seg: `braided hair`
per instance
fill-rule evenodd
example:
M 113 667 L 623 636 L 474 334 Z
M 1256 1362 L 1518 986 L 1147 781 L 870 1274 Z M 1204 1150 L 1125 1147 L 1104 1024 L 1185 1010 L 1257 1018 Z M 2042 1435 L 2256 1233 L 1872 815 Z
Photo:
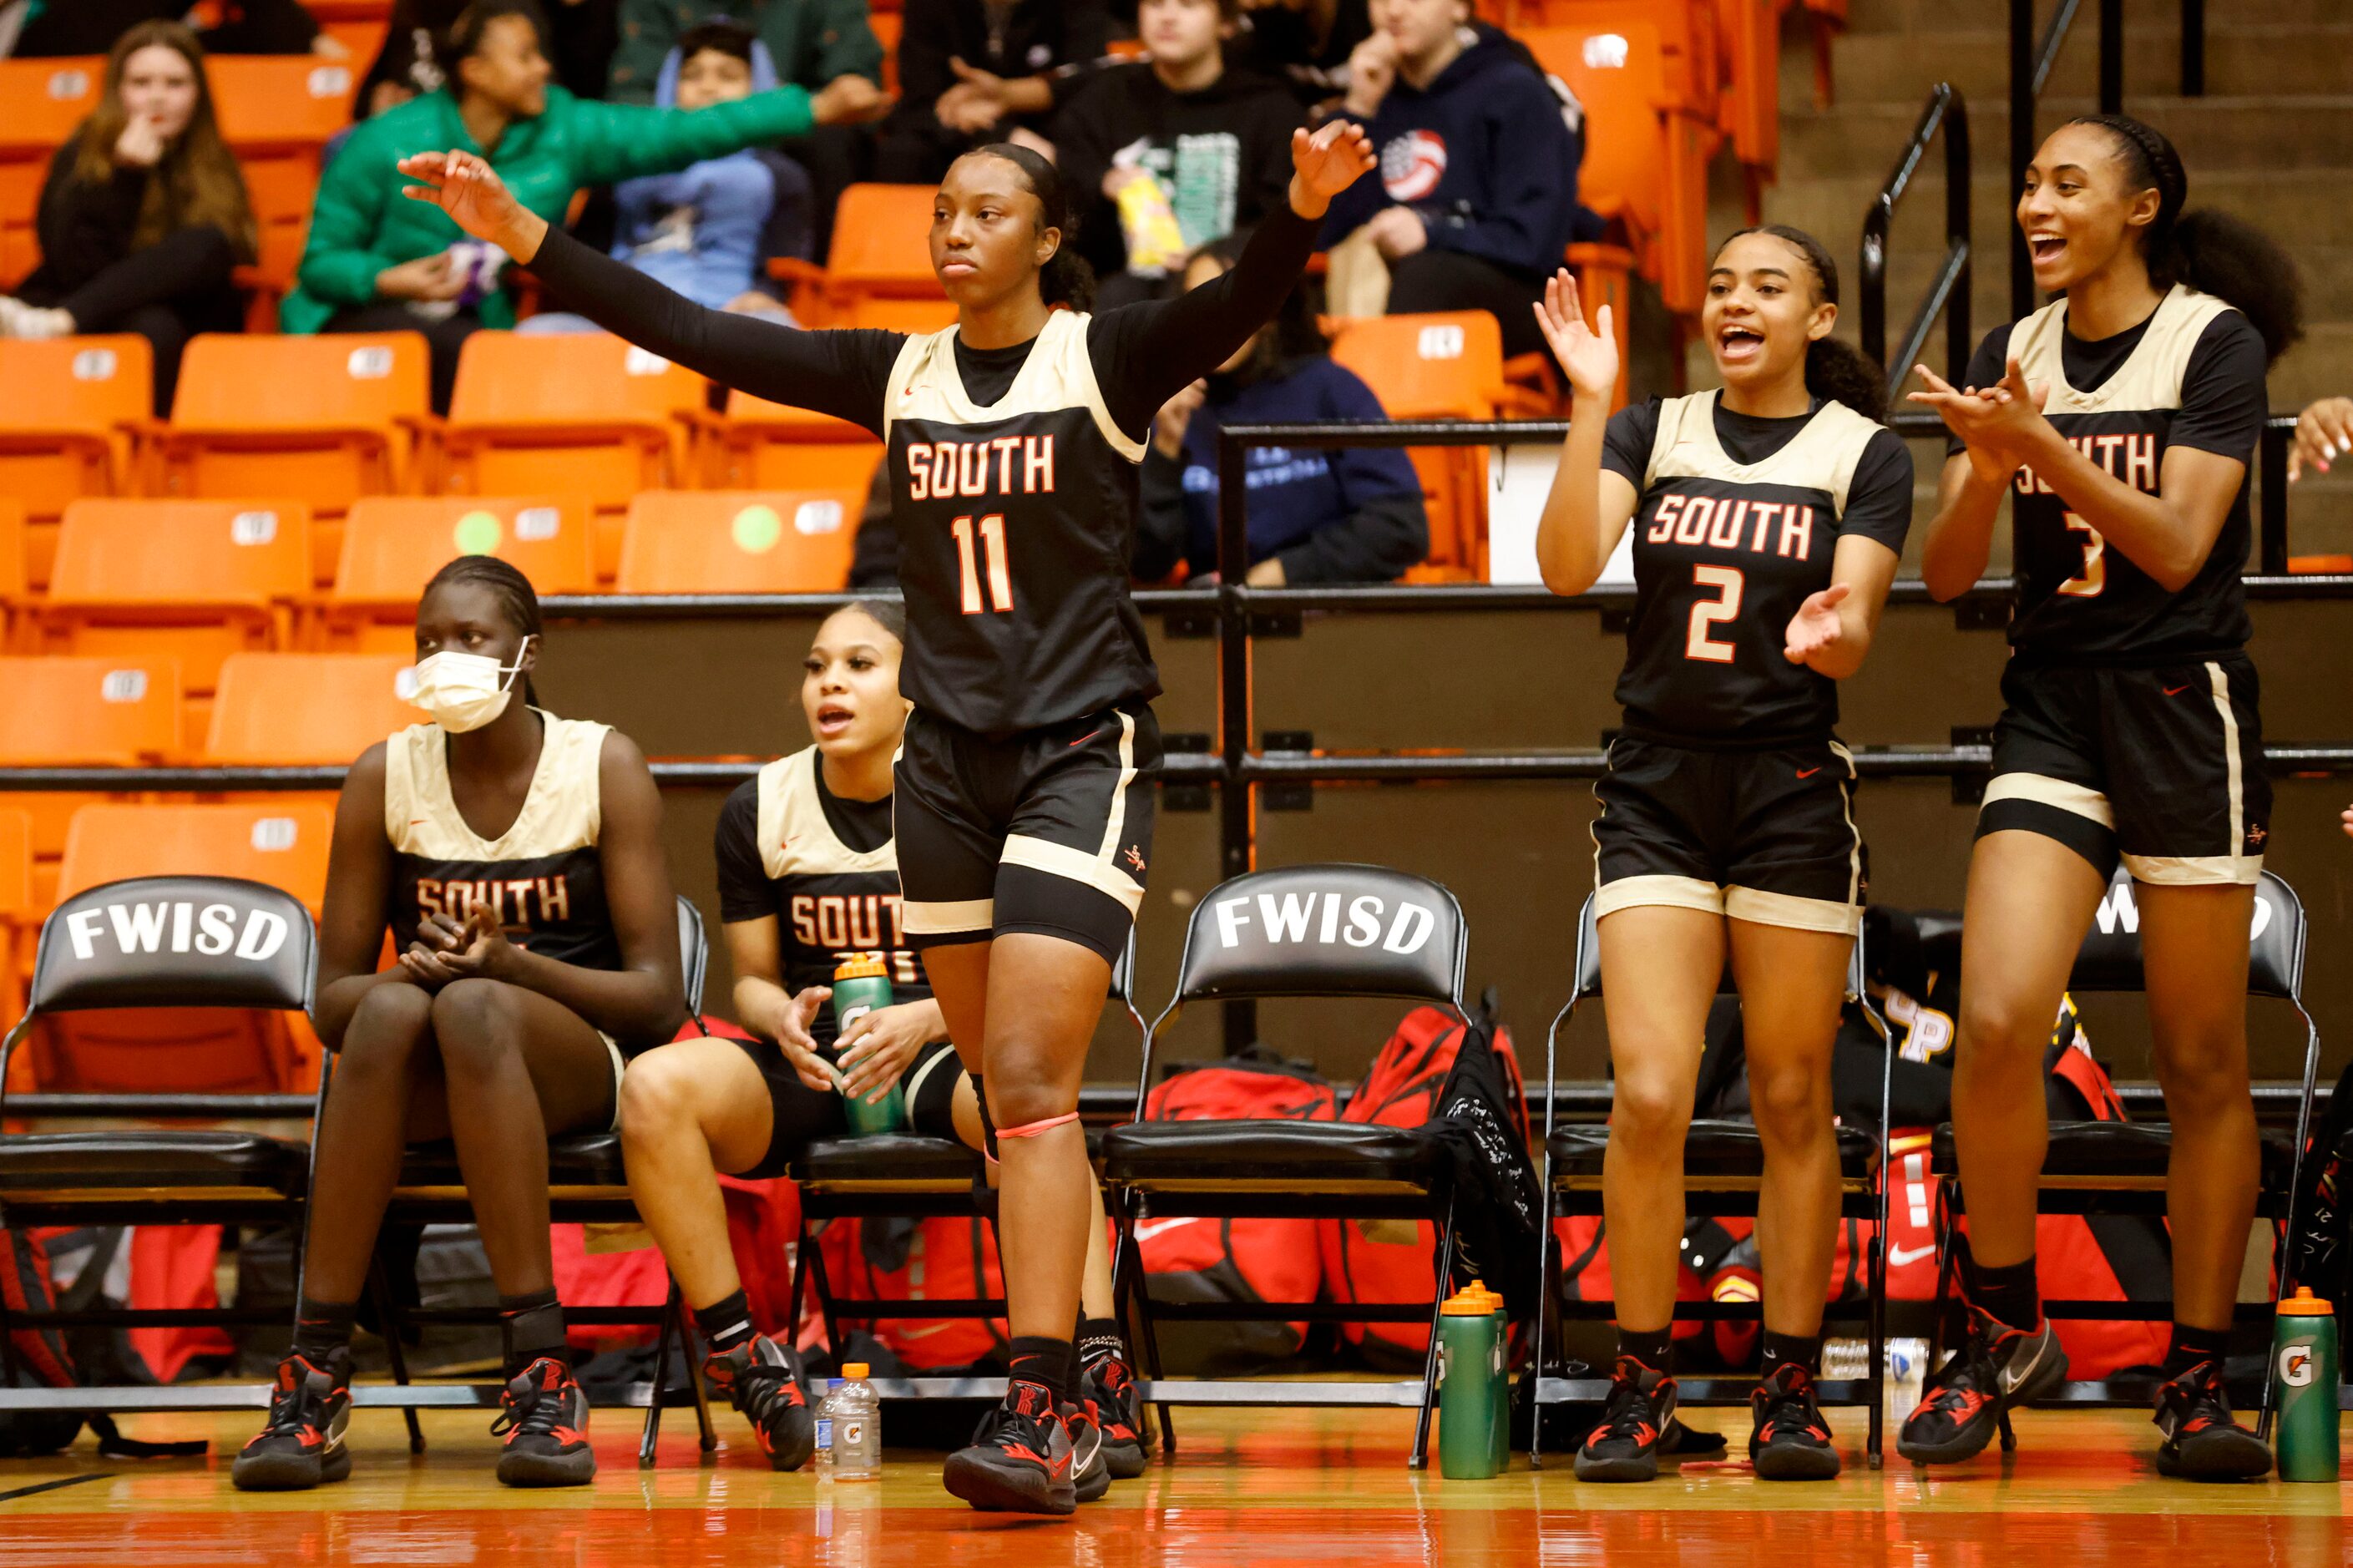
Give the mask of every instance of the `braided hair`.
M 2067 122 L 2101 129 L 2113 140 L 2129 189 L 2156 189 L 2159 197 L 2158 212 L 2143 237 L 2143 257 L 2152 284 L 2161 289 L 2178 282 L 2226 301 L 2243 314 L 2263 340 L 2268 360 L 2274 362 L 2303 335 L 2301 280 L 2294 261 L 2274 239 L 2243 219 L 2210 208 L 2184 212 L 2189 180 L 2177 149 L 2162 132 L 2137 119 L 2120 114 L 2084 116 Z
M 1039 230 L 1058 229 L 1061 237 L 1056 250 L 1040 268 L 1039 283 L 1041 300 L 1049 306 L 1062 305 L 1082 312 L 1092 306 L 1095 284 L 1092 268 L 1075 248 L 1079 216 L 1071 200 L 1063 175 L 1055 164 L 1030 149 L 1013 142 L 1000 142 L 983 145 L 965 156 L 991 156 L 1008 162 L 1021 174 L 1025 186 L 1039 201 Z
M 473 586 L 484 589 L 498 600 L 502 616 L 524 639 L 543 639 L 542 617 L 536 594 L 527 577 L 510 563 L 488 554 L 459 555 L 445 564 L 428 582 L 420 599 L 445 586 Z M 522 696 L 527 706 L 540 706 L 528 674 L 522 680 Z
M 1809 342 L 1804 367 L 1804 384 L 1810 395 L 1844 405 L 1876 424 L 1886 423 L 1887 392 L 1883 374 L 1857 347 L 1827 335 Z M 1839 276 L 1836 263 L 1820 242 L 1806 231 L 1789 226 L 1775 224 L 1740 229 L 1725 237 L 1717 253 L 1743 236 L 1757 233 L 1781 240 L 1801 254 L 1810 271 L 1816 301 L 1835 306 L 1839 303 Z

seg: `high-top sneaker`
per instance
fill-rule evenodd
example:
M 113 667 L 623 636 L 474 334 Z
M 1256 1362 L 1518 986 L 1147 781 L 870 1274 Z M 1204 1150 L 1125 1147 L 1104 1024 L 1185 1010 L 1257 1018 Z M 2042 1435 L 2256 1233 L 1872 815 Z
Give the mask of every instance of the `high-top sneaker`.
M 1628 1354 L 1616 1358 L 1611 1385 L 1601 1421 L 1577 1452 L 1573 1467 L 1580 1481 L 1647 1481 L 1656 1478 L 1658 1440 L 1673 1417 L 1677 1388 L 1673 1378 Z
M 2211 1480 L 2258 1479 L 2271 1471 L 2271 1453 L 2266 1444 L 2234 1420 L 2221 1380 L 2220 1363 L 2209 1360 L 2195 1364 L 2165 1384 L 2158 1392 L 2155 1422 L 2165 1436 L 2155 1459 L 2158 1472 L 2170 1477 Z
M 1072 1445 L 1071 1472 L 1075 1497 L 1080 1503 L 1098 1500 L 1109 1491 L 1112 1478 L 1103 1453 L 1102 1426 L 1094 1405 L 1091 1401 L 1081 1404 L 1064 1403 L 1059 1407 Z
M 1082 1375 L 1082 1394 L 1094 1406 L 1101 1428 L 1103 1458 L 1111 1478 L 1130 1479 L 1144 1473 L 1146 1463 L 1143 1420 L 1132 1370 L 1123 1355 L 1102 1356 L 1087 1365 Z
M 329 1353 L 319 1365 L 299 1353 L 290 1353 L 279 1364 L 265 1426 L 238 1453 L 232 1465 L 232 1482 L 237 1489 L 249 1490 L 306 1489 L 349 1477 L 352 1458 L 344 1440 L 350 1408 L 350 1359 L 347 1351 Z
M 1830 1479 L 1840 1474 L 1841 1461 L 1818 1405 L 1814 1378 L 1804 1365 L 1784 1362 L 1751 1395 L 1755 1426 L 1749 1447 L 1754 1473 L 1760 1479 L 1781 1480 Z
M 1922 1400 L 1900 1428 L 1897 1446 L 1901 1457 L 1920 1464 L 1957 1462 L 1976 1456 L 1993 1438 L 2008 1409 L 2044 1395 L 2066 1379 L 2067 1361 L 2052 1325 L 2047 1318 L 2033 1331 L 2010 1328 L 1980 1310 L 1970 1309 L 1968 1331 L 1961 1346 L 1926 1381 Z
M 749 1421 L 774 1470 L 796 1471 L 808 1462 L 814 1448 L 815 1422 L 802 1386 L 802 1371 L 792 1350 L 767 1336 L 758 1335 L 729 1351 L 711 1352 L 703 1364 L 704 1380 L 714 1393 L 723 1394 Z
M 551 1487 L 586 1484 L 595 1478 L 596 1459 L 586 1436 L 589 1405 L 570 1367 L 560 1357 L 543 1356 L 533 1362 L 510 1382 L 501 1398 L 502 1413 L 492 1424 L 492 1434 L 505 1434 L 506 1441 L 496 1468 L 500 1482 L 517 1487 Z
M 981 1510 L 1068 1515 L 1076 1510 L 1073 1437 L 1051 1389 L 1025 1378 L 1011 1381 L 1002 1404 L 982 1418 L 970 1446 L 950 1456 L 944 1466 L 944 1481 L 948 1491 Z

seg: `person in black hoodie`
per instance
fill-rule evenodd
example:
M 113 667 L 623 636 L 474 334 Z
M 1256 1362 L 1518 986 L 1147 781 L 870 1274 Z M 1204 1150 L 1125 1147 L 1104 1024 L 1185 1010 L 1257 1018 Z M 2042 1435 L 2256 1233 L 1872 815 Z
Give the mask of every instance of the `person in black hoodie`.
M 1082 253 L 1100 275 L 1099 307 L 1175 294 L 1184 256 L 1282 207 L 1290 176 L 1290 136 L 1304 117 L 1299 104 L 1279 82 L 1227 69 L 1222 47 L 1235 28 L 1239 0 L 1142 0 L 1137 19 L 1150 60 L 1107 68 L 1093 74 L 1073 96 L 1053 128 L 1056 160 L 1081 206 L 1078 239 Z M 1120 206 L 1122 187 L 1149 178 L 1174 216 L 1176 234 L 1163 236 L 1174 256 L 1166 258 L 1131 254 Z M 1139 191 L 1154 205 L 1155 192 Z
M 907 0 L 897 57 L 901 100 L 879 132 L 873 177 L 887 183 L 934 184 L 962 153 L 1024 130 L 1043 136 L 1055 108 L 1079 85 L 1079 73 L 1106 54 L 1109 19 L 1105 0 Z
M 1332 205 L 1322 239 L 1327 248 L 1362 230 L 1389 268 L 1388 312 L 1487 310 L 1498 318 L 1506 355 L 1543 349 L 1530 308 L 1576 232 L 1578 138 L 1570 132 L 1561 101 L 1507 36 L 1469 25 L 1469 0 L 1372 0 L 1375 31 L 1352 55 L 1344 115 L 1365 124 L 1380 155 L 1379 182 L 1362 181 Z
M 1345 91 L 1347 65 L 1356 48 L 1373 32 L 1367 0 L 1241 0 L 1242 31 L 1227 51 L 1229 63 L 1238 68 L 1286 80 L 1303 103 L 1313 106 L 1336 100 Z

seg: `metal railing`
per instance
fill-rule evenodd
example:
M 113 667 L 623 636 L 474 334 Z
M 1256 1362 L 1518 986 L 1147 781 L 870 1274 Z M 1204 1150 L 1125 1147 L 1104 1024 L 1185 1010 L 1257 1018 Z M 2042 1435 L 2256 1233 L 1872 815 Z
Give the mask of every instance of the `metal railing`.
M 1894 383 L 1917 360 L 1938 312 L 1945 314 L 1947 380 L 1961 384 L 1971 350 L 1971 149 L 1966 100 L 1951 83 L 1938 83 L 1929 93 L 1915 128 L 1864 219 L 1860 257 L 1860 334 L 1862 352 Z M 1945 140 L 1947 254 L 1894 357 L 1888 356 L 1886 342 L 1886 279 L 1890 227 L 1894 214 L 1940 130 Z
M 2034 111 L 2079 9 L 2081 0 L 2060 0 L 2038 40 L 2033 26 L 2033 0 L 2010 0 L 2009 30 L 2010 193 L 2014 200 L 2039 142 Z M 2122 113 L 2124 71 L 2122 0 L 2098 0 L 2098 102 L 2101 114 Z M 2012 224 L 2010 240 L 2011 315 L 2021 319 L 2035 309 L 2031 260 L 2022 230 Z M 2192 0 L 2184 0 L 2184 69 L 2186 85 L 2190 54 L 2189 23 Z M 2197 71 L 2201 92 L 2203 89 L 2202 7 L 2199 10 Z

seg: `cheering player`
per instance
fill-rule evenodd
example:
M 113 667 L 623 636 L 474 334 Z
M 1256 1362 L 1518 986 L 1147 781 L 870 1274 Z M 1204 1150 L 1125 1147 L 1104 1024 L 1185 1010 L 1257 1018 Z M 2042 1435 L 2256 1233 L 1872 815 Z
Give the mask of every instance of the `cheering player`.
M 551 1267 L 546 1137 L 613 1126 L 625 1056 L 672 1036 L 685 1017 L 675 903 L 661 847 L 659 795 L 638 747 L 603 724 L 560 719 L 537 708 L 529 683 L 543 640 L 536 596 L 520 571 L 490 556 L 464 556 L 445 566 L 426 588 L 417 611 L 416 704 L 432 717 L 365 751 L 351 769 L 338 804 L 323 912 L 314 1024 L 337 1059 L 319 1126 L 298 1323 L 263 1429 L 236 1457 L 231 1478 L 240 1489 L 302 1489 L 348 1476 L 349 1341 L 381 1222 L 408 1142 L 451 1138 L 500 1297 L 506 1359 L 499 1479 L 512 1486 L 583 1485 L 595 1476 L 586 1396 L 573 1374 Z M 389 923 L 399 962 L 375 971 Z
M 2010 499 L 2017 587 L 2000 717 L 1968 884 L 1953 1111 L 1969 1224 L 1968 1332 L 1901 1430 L 1898 1450 L 1918 1463 L 1962 1460 L 1983 1449 L 2006 1410 L 2064 1379 L 2065 1357 L 2040 1309 L 2033 1256 L 2038 1182 L 2047 1146 L 2042 1056 L 2071 965 L 2119 859 L 2135 880 L 2154 1058 L 2173 1128 L 2168 1185 L 2176 1315 L 2157 1416 L 2162 1472 L 2213 1479 L 2263 1475 L 2266 1447 L 2232 1419 L 2220 1374 L 2259 1182 L 2244 1020 L 2251 920 L 2271 809 L 2242 574 L 2250 544 L 2248 471 L 2267 409 L 2265 368 L 2299 333 L 2296 273 L 2278 247 L 2245 224 L 2213 212 L 2183 213 L 2188 180 L 2172 143 L 2137 120 L 2101 115 L 2064 124 L 2038 149 L 2017 206 L 2039 287 L 2061 300 L 1987 335 L 1958 390 L 1923 368 L 1915 401 L 1938 410 L 1953 436 L 1923 560 L 1930 592 L 1949 599 L 1984 571 L 2000 502 Z
M 1007 1398 L 945 1468 L 947 1489 L 977 1508 L 1066 1515 L 1074 1510 L 1072 1420 L 1083 1424 L 1071 1338 L 1080 1308 L 1092 1177 L 1075 1107 L 1088 1046 L 1145 888 L 1161 744 L 1148 705 L 1159 684 L 1126 584 L 1140 463 L 1157 407 L 1219 363 L 1271 318 L 1303 268 L 1327 204 L 1373 163 L 1361 129 L 1338 121 L 1294 134 L 1288 204 L 1265 219 L 1232 271 L 1172 300 L 1088 315 L 1084 266 L 1071 250 L 1071 206 L 1055 167 L 1026 148 L 997 143 L 958 158 L 936 194 L 928 247 L 957 324 L 921 337 L 875 331 L 808 331 L 702 309 L 562 233 L 516 202 L 483 159 L 459 151 L 405 158 L 408 197 L 438 203 L 461 228 L 502 247 L 572 308 L 638 344 L 741 390 L 856 422 L 885 439 L 910 633 L 902 686 L 912 701 L 892 807 L 907 923 L 961 1058 L 978 1079 L 1002 1168 L 1000 1235 L 1014 1345 Z
M 1683 1155 L 1708 1012 L 1728 961 L 1741 998 L 1754 1110 L 1765 1158 L 1757 1232 L 1765 1264 L 1763 1365 L 1749 1451 L 1761 1479 L 1828 1479 L 1841 1468 L 1814 1389 L 1840 1201 L 1830 1066 L 1864 884 L 1863 846 L 1852 816 L 1852 759 L 1834 737 L 1838 680 L 1854 673 L 1869 649 L 1909 522 L 1914 468 L 1903 442 L 1883 426 L 1884 388 L 1874 367 L 1830 336 L 1837 316 L 1836 265 L 1804 232 L 1776 226 L 1734 234 L 1715 256 L 1701 321 L 1723 387 L 1607 415 L 1620 366 L 1607 307 L 1589 331 L 1564 269 L 1535 310 L 1574 391 L 1571 427 L 1538 529 L 1537 561 L 1547 586 L 1567 596 L 1588 590 L 1630 523 L 1637 598 L 1618 696 L 1626 718 L 1596 791 L 1597 918 L 1615 1091 L 1603 1188 L 1619 1318 L 1619 1348 L 1604 1415 L 1574 1460 L 1580 1479 L 1649 1480 L 1675 1407 L 1671 1329 L 1683 1211 Z
M 847 1134 L 844 1099 L 902 1086 L 914 1132 L 982 1145 L 976 1089 L 949 1045 L 945 1021 L 904 934 L 892 831 L 892 763 L 909 709 L 898 689 L 906 618 L 895 602 L 848 605 L 823 622 L 805 660 L 800 700 L 815 743 L 771 763 L 728 798 L 715 835 L 723 929 L 733 968 L 736 1015 L 758 1039 L 683 1039 L 635 1058 L 623 1080 L 621 1129 L 633 1196 L 711 1346 L 704 1373 L 750 1421 L 774 1468 L 797 1469 L 813 1451 L 814 1425 L 791 1346 L 755 1333 L 730 1246 L 717 1170 L 757 1179 L 782 1176 L 814 1140 Z M 1113 1310 L 1108 1247 L 1096 1214 L 1084 1286 L 1082 1399 L 1098 1413 L 1101 1447 L 1073 1459 L 1080 1497 L 1098 1496 L 1113 1477 L 1140 1475 L 1145 1460 L 1131 1370 Z M 828 1002 L 837 964 L 871 955 L 886 962 L 894 1001 L 839 1028 Z

